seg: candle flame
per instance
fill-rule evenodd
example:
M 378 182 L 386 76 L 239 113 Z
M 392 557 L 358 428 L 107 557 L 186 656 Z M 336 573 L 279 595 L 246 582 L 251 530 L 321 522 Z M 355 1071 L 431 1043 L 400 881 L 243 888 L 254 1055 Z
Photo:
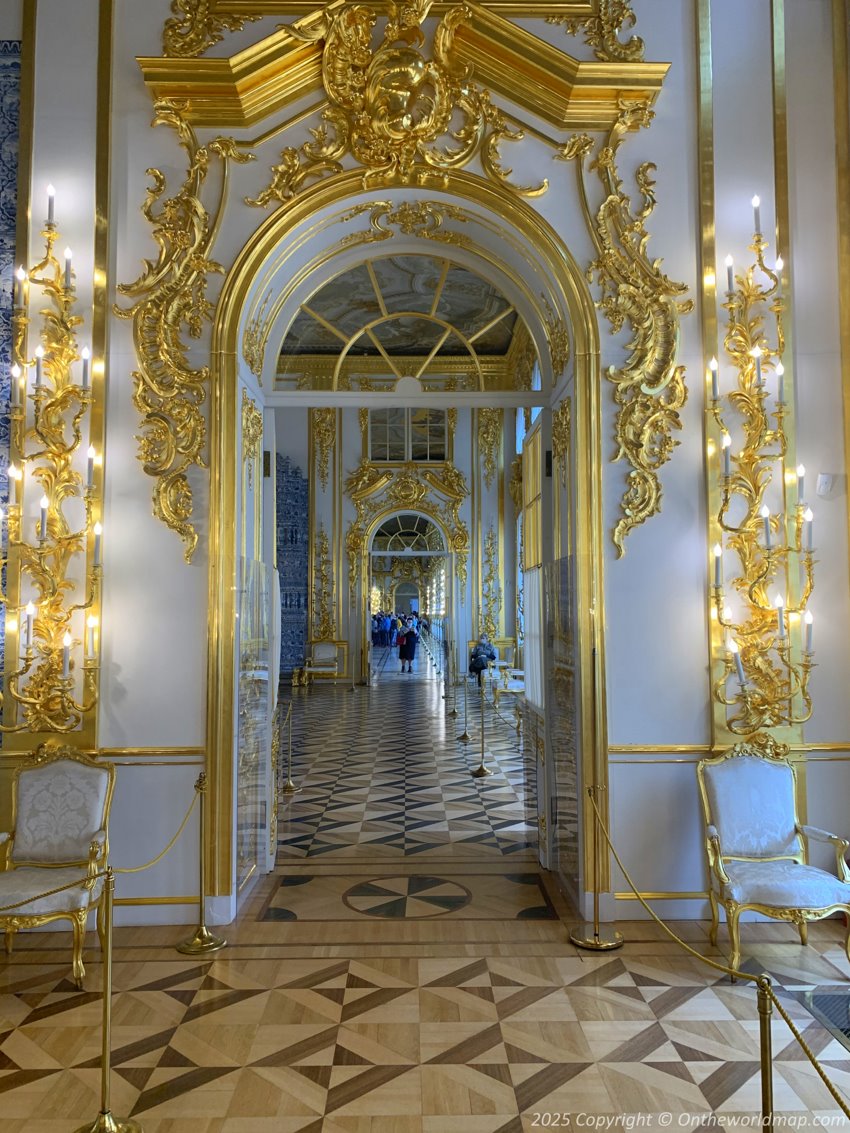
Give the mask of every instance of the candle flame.
M 63 637 L 63 647 L 70 648 L 72 641 L 70 634 L 66 632 Z

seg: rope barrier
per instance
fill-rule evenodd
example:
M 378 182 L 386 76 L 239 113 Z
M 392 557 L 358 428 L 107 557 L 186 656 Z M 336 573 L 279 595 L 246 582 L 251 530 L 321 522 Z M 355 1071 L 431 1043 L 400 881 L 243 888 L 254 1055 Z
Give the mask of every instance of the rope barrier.
M 186 826 L 197 802 L 199 792 L 196 785 L 195 795 L 176 833 L 162 851 L 147 863 L 132 867 L 113 867 L 113 872 L 117 874 L 130 874 L 144 871 L 152 867 L 165 857 L 168 852 L 173 848 Z
M 676 935 L 656 914 L 639 892 L 624 865 L 612 842 L 590 788 L 588 795 L 598 823 L 610 851 L 617 865 L 635 896 L 656 924 L 676 943 L 692 956 L 713 969 L 736 979 L 745 979 L 757 984 L 764 978 L 748 972 L 721 964 L 701 954 Z M 850 1107 L 843 1099 L 799 1031 L 782 1005 L 772 987 L 766 987 L 766 993 L 813 1066 L 835 1101 L 845 1116 L 850 1117 Z
M 83 875 L 78 879 L 56 888 L 35 895 L 29 896 L 19 901 L 0 907 L 0 913 L 24 906 L 68 890 L 75 889 L 82 885 L 90 890 L 97 879 L 106 876 L 107 871 L 103 870 L 91 875 L 87 873 Z

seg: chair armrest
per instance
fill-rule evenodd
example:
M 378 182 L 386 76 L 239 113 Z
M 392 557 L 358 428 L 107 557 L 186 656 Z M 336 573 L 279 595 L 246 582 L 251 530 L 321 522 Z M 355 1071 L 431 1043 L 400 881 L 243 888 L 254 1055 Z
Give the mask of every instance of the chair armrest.
M 846 882 L 850 882 L 850 873 L 844 856 L 850 848 L 850 842 L 822 829 L 806 825 L 797 824 L 795 829 L 807 839 L 833 845 L 836 853 L 836 868 L 839 879 Z
M 722 855 L 718 830 L 714 824 L 708 824 L 706 828 L 707 851 L 710 867 L 720 881 L 724 883 L 729 883 L 730 879 L 723 866 Z

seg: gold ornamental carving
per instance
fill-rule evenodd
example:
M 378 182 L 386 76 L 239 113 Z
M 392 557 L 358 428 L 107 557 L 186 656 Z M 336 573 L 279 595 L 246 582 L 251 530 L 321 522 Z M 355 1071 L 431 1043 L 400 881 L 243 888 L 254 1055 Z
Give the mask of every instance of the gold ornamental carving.
M 502 141 L 518 142 L 525 136 L 492 102 L 489 92 L 470 81 L 470 68 L 461 61 L 454 45 L 455 31 L 473 16 L 465 3 L 450 8 L 435 29 L 430 57 L 420 50 L 426 39 L 421 27 L 431 8 L 431 0 L 412 0 L 390 5 L 379 47 L 371 46 L 380 11 L 363 4 L 327 9 L 309 28 L 288 27 L 293 38 L 306 42 L 325 41 L 322 53 L 322 81 L 330 106 L 323 111 L 321 125 L 311 130 L 312 141 L 282 150 L 280 163 L 273 167 L 270 185 L 248 203 L 261 206 L 293 197 L 309 179 L 339 172 L 341 159 L 348 154 L 366 170 L 363 180 L 377 179 L 384 183 L 442 183 L 441 172 L 464 167 L 478 156 L 487 177 L 516 193 L 532 197 L 547 191 L 547 181 L 535 186 L 518 186 L 511 181 L 512 170 L 503 166 L 500 150 Z
M 565 398 L 554 411 L 552 417 L 552 451 L 554 460 L 558 467 L 561 480 L 564 486 L 567 486 L 570 447 L 571 427 L 571 403 L 569 398 Z
M 257 312 L 248 322 L 243 335 L 242 347 L 243 357 L 262 388 L 262 375 L 268 329 L 266 323 L 267 309 L 273 293 L 269 291 L 264 298 Z
M 574 35 L 583 30 L 588 45 L 592 47 L 597 58 L 604 62 L 641 62 L 644 58 L 644 42 L 639 36 L 632 36 L 624 42 L 620 39 L 622 31 L 635 26 L 636 19 L 629 0 L 594 0 L 594 15 L 583 18 L 556 15 L 547 17 L 546 22 L 552 24 L 563 24 L 569 34 Z
M 517 517 L 521 513 L 523 501 L 522 488 L 522 454 L 517 454 L 512 462 L 509 484 L 509 491 Z
M 488 634 L 491 640 L 499 636 L 499 617 L 502 606 L 502 597 L 499 582 L 499 562 L 497 538 L 492 523 L 485 539 L 483 554 L 483 568 L 480 611 L 479 616 L 480 632 Z
M 614 386 L 614 400 L 618 407 L 615 429 L 617 448 L 614 460 L 624 459 L 632 466 L 612 539 L 622 557 L 626 535 L 661 509 L 661 487 L 658 473 L 678 443 L 671 434 L 682 427 L 679 412 L 687 398 L 684 366 L 677 365 L 680 315 L 692 311 L 693 301 L 682 298 L 687 287 L 669 279 L 661 270 L 660 261 L 648 258 L 647 245 L 650 237 L 645 225 L 655 206 L 653 162 L 640 164 L 635 176 L 642 203 L 634 209 L 617 172 L 618 149 L 626 132 L 649 125 L 654 115 L 647 103 L 622 103 L 619 118 L 587 169 L 597 173 L 606 196 L 595 212 L 591 210 L 585 175 L 585 159 L 594 147 L 588 135 L 576 135 L 556 154 L 561 160 L 575 161 L 580 198 L 587 225 L 597 251 L 587 276 L 599 284 L 601 296 L 597 302 L 615 335 L 627 324 L 631 331 L 628 360 L 621 366 L 609 366 L 607 376 Z
M 402 235 L 432 240 L 460 247 L 473 247 L 473 241 L 461 233 L 445 230 L 442 226 L 447 219 L 467 224 L 469 217 L 464 209 L 442 202 L 421 200 L 417 201 L 405 201 L 398 204 L 387 201 L 364 203 L 353 208 L 343 215 L 340 222 L 345 223 L 369 213 L 369 228 L 363 232 L 349 234 L 340 241 L 341 247 L 380 242 L 393 238 L 396 234 L 395 229 Z
M 248 486 L 253 488 L 254 468 L 259 458 L 260 449 L 263 433 L 263 421 L 262 414 L 243 387 L 242 396 L 242 443 L 243 465 L 246 469 L 246 475 Z
M 330 555 L 328 535 L 320 524 L 316 537 L 314 556 L 314 576 L 312 622 L 312 636 L 314 641 L 333 641 L 337 635 L 333 616 L 334 592 L 333 569 Z
M 485 407 L 478 410 L 478 441 L 485 485 L 489 488 L 498 469 L 499 456 L 503 425 L 503 411 L 498 408 Z
M 336 409 L 328 407 L 311 410 L 311 425 L 312 437 L 316 453 L 316 464 L 323 489 L 327 489 L 330 457 L 336 443 L 336 425 L 337 413 Z
M 193 494 L 187 473 L 193 467 L 205 468 L 206 423 L 204 411 L 209 377 L 209 366 L 191 366 L 183 336 L 199 340 L 213 312 L 206 293 L 210 273 L 223 274 L 223 267 L 211 258 L 226 192 L 228 162 L 243 163 L 253 158 L 236 150 L 232 139 L 218 137 L 202 147 L 182 115 L 183 105 L 164 100 L 156 105 L 152 125 L 171 125 L 188 157 L 187 177 L 174 195 L 163 199 L 167 179 L 159 169 L 147 170 L 153 180 L 142 208 L 160 252 L 155 260 L 144 260 L 144 271 L 134 283 L 118 285 L 118 293 L 135 301 L 129 308 L 114 306 L 115 315 L 132 320 L 138 368 L 133 374 L 133 403 L 143 417 L 138 456 L 146 473 L 154 478 L 153 514 L 179 535 L 185 544 L 185 560 L 191 562 L 199 536 L 192 521 Z M 201 191 L 212 163 L 218 160 L 224 165 L 224 177 L 217 204 L 212 215 L 201 201 Z
M 553 383 L 557 383 L 558 378 L 565 372 L 570 356 L 570 346 L 569 333 L 565 323 L 553 311 L 549 302 L 545 300 L 547 311 L 546 325 L 553 379 Z
M 214 45 L 224 39 L 224 33 L 241 30 L 245 23 L 261 19 L 259 15 L 232 14 L 215 11 L 215 0 L 172 0 L 171 9 L 173 16 L 166 21 L 163 31 L 163 55 L 170 57 L 188 58 L 201 55 Z

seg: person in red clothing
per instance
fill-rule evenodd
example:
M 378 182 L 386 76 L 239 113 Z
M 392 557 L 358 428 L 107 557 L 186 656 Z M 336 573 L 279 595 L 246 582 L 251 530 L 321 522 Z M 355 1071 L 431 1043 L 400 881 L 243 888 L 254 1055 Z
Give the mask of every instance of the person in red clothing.
M 403 628 L 399 630 L 399 658 L 401 662 L 401 671 L 405 673 L 405 663 L 407 673 L 412 672 L 412 663 L 415 658 L 416 648 L 419 639 L 419 635 L 412 618 L 408 618 Z

